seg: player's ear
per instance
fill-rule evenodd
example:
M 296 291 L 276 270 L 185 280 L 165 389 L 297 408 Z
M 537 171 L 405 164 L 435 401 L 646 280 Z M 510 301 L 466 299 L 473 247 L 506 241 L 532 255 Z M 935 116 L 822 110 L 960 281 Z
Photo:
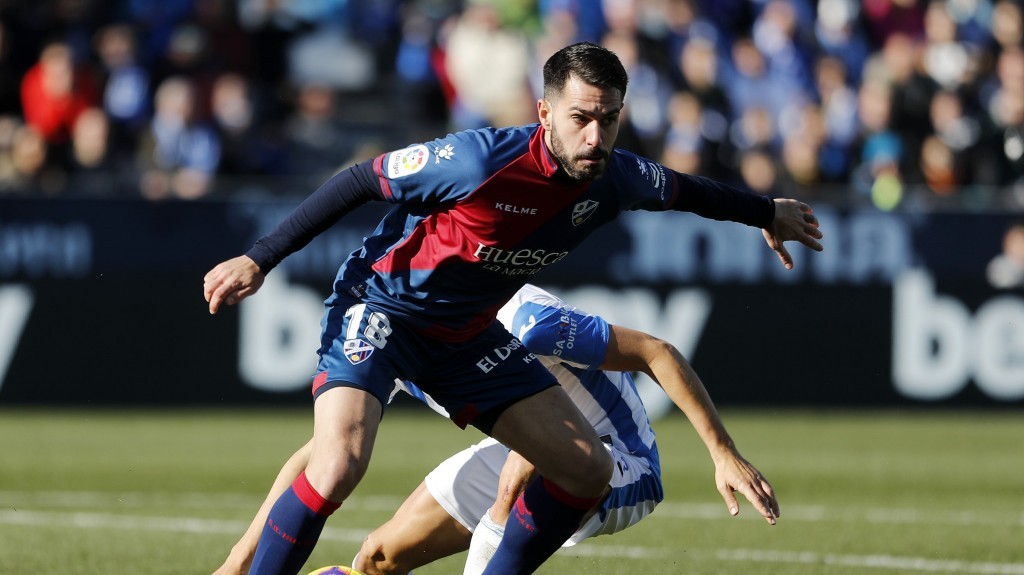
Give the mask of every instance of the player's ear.
M 547 99 L 542 99 L 537 100 L 537 106 L 539 122 L 540 122 L 544 129 L 550 131 L 551 125 L 551 117 L 552 111 L 550 103 Z

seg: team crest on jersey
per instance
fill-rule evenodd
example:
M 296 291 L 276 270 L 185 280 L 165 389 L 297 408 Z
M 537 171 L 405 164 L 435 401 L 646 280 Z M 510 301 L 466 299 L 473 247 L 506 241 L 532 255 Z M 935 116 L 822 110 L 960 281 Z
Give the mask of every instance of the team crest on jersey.
M 578 226 L 588 219 L 595 211 L 600 202 L 590 200 L 586 200 L 576 204 L 573 209 L 572 216 L 572 222 L 574 226 Z
M 344 342 L 343 349 L 345 356 L 352 365 L 358 364 L 368 359 L 373 352 L 375 348 L 369 343 L 359 339 L 349 339 Z
M 389 157 L 387 173 L 389 178 L 398 178 L 414 174 L 420 171 L 427 164 L 430 154 L 428 149 L 425 145 L 419 144 L 398 151 L 392 152 Z

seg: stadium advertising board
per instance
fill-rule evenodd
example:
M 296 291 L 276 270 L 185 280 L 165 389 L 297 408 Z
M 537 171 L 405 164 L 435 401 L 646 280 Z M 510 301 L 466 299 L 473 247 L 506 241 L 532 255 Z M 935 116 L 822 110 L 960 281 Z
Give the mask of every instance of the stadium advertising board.
M 628 214 L 568 257 L 531 279 L 577 305 L 621 324 L 654 333 L 676 345 L 694 363 L 716 401 L 724 405 L 1004 405 L 1024 403 L 1024 290 L 995 290 L 984 281 L 984 265 L 997 252 L 1007 217 L 982 214 L 905 215 L 872 211 L 834 212 L 817 210 L 827 235 L 825 252 L 815 255 L 796 247 L 797 269 L 784 271 L 755 230 L 679 214 Z M 270 276 L 259 296 L 211 317 L 201 296 L 201 277 L 215 263 L 242 251 L 291 209 L 293 202 L 271 201 L 175 203 L 19 200 L 0 200 L 0 404 L 149 405 L 307 402 L 323 300 L 339 262 L 377 222 L 381 207 L 364 207 L 289 259 Z M 641 381 L 646 396 L 660 397 L 653 382 Z M 666 406 L 652 399 L 649 404 L 655 413 Z M 812 316 L 812 333 L 800 328 Z

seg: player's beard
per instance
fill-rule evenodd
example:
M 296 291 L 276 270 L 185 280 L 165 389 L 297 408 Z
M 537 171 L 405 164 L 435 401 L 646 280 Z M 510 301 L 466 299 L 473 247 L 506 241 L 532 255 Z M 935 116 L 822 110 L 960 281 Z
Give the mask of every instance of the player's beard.
M 606 151 L 600 148 L 594 148 L 589 154 L 572 156 L 567 151 L 564 144 L 553 125 L 550 131 L 551 151 L 554 158 L 570 178 L 580 181 L 587 181 L 595 179 L 601 176 L 606 168 L 609 155 Z M 599 159 L 600 161 L 592 163 L 577 163 L 585 159 Z

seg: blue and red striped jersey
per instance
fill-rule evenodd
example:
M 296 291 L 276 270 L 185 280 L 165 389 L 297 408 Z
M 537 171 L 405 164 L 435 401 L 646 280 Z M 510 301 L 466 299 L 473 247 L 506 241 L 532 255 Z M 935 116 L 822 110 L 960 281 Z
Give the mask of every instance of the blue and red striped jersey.
M 465 131 L 381 155 L 371 163 L 377 195 L 396 205 L 358 249 L 342 264 L 334 285 L 335 293 L 356 292 L 366 301 L 406 321 L 425 334 L 445 340 L 464 342 L 491 325 L 499 308 L 538 272 L 562 259 L 594 231 L 626 210 L 684 210 L 715 219 L 732 220 L 765 228 L 772 220 L 774 207 L 770 198 L 749 194 L 708 179 L 681 174 L 626 151 L 614 150 L 603 176 L 588 182 L 567 178 L 545 146 L 543 128 L 536 124 L 530 126 Z M 275 246 L 276 254 L 257 259 L 262 269 L 266 260 L 279 259 L 301 246 L 292 245 L 296 227 L 307 235 L 312 224 L 304 220 L 283 226 L 259 243 Z

